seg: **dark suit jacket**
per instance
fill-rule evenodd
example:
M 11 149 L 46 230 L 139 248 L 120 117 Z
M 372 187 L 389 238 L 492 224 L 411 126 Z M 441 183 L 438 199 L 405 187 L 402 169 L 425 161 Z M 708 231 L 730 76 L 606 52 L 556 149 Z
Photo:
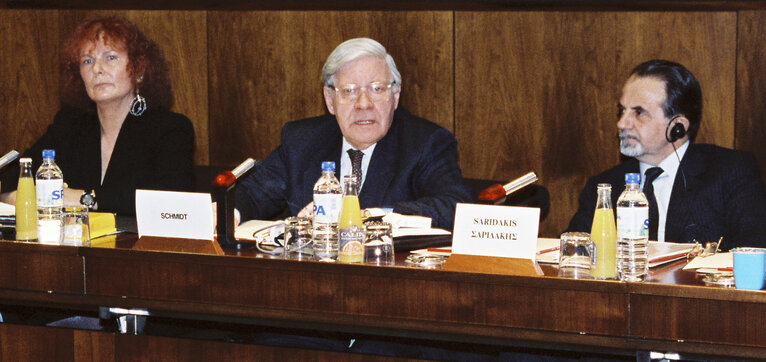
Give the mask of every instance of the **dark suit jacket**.
M 62 170 L 65 181 L 70 188 L 95 190 L 99 211 L 115 212 L 121 215 L 135 215 L 135 189 L 194 191 L 194 167 L 193 163 L 194 137 L 193 126 L 187 117 L 173 112 L 154 110 L 150 108 L 143 115 L 136 117 L 129 114 L 121 128 L 102 185 L 101 174 L 100 124 L 96 115 L 69 109 L 60 110 L 43 136 L 30 148 L 24 152 L 24 157 L 32 158 L 35 173 L 41 162 L 41 151 L 48 148 L 56 150 L 55 162 Z M 2 174 L 3 192 L 16 190 L 19 170 L 18 163 Z
M 685 153 L 674 181 L 666 219 L 665 240 L 675 242 L 705 242 L 716 241 L 723 235 L 722 249 L 728 249 L 740 246 L 766 246 L 766 199 L 763 180 L 754 158 L 751 154 L 705 144 L 691 144 Z M 610 183 L 612 187 L 612 205 L 616 207 L 617 199 L 624 189 L 624 173 L 639 172 L 639 161 L 632 159 L 589 179 L 579 199 L 579 209 L 570 222 L 568 231 L 583 231 L 590 232 L 596 201 L 596 187 L 598 183 Z
M 395 111 L 390 131 L 376 144 L 359 198 L 361 207 L 392 207 L 397 213 L 422 215 L 432 218 L 434 226 L 452 229 L 456 202 L 472 202 L 472 190 L 463 183 L 461 172 L 457 164 L 457 142 L 451 133 L 435 124 L 414 116 L 401 107 Z M 334 161 L 339 169 L 342 144 L 342 134 L 334 116 L 326 115 L 318 117 L 289 122 L 283 127 L 280 145 L 238 185 L 236 205 L 242 214 L 242 220 L 271 218 L 285 208 L 289 209 L 290 214 L 295 215 L 313 199 L 313 187 L 320 175 L 322 161 Z

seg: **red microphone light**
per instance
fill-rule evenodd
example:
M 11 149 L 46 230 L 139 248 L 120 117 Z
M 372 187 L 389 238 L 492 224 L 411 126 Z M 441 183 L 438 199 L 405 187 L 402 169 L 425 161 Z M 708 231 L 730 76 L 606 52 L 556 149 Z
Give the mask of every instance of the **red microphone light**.
M 216 176 L 212 183 L 212 186 L 219 187 L 227 187 L 233 184 L 236 180 L 235 176 L 232 172 L 227 170 Z
M 506 192 L 502 185 L 499 184 L 495 184 L 481 191 L 478 196 L 478 200 L 489 201 L 493 201 L 502 197 L 506 196 Z

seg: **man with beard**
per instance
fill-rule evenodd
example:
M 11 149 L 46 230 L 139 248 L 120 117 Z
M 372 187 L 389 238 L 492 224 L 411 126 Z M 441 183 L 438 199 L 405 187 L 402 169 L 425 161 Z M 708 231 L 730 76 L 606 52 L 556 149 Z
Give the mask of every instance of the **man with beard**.
M 624 177 L 626 173 L 638 173 L 642 175 L 641 186 L 650 204 L 649 240 L 680 242 L 711 242 L 723 237 L 723 248 L 728 249 L 740 246 L 766 246 L 766 199 L 763 180 L 755 159 L 751 154 L 706 144 L 693 143 L 699 129 L 702 110 L 702 97 L 700 85 L 693 74 L 680 64 L 663 60 L 650 60 L 635 67 L 624 86 L 618 106 L 619 118 L 617 124 L 621 153 L 632 159 L 589 179 L 579 198 L 579 208 L 569 224 L 568 231 L 590 231 L 596 203 L 597 183 L 608 183 L 612 185 L 612 205 L 616 206 L 617 200 L 625 186 Z

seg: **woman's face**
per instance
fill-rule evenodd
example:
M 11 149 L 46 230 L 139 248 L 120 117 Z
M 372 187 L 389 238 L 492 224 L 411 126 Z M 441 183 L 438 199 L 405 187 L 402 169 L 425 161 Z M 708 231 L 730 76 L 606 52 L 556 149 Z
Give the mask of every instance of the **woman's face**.
M 123 47 L 116 47 L 112 44 L 105 44 L 102 37 L 96 42 L 87 43 L 81 50 L 80 63 L 80 74 L 83 80 L 88 96 L 98 105 L 102 105 L 113 102 L 130 102 L 134 95 L 134 86 L 127 67 L 129 60 L 127 52 Z

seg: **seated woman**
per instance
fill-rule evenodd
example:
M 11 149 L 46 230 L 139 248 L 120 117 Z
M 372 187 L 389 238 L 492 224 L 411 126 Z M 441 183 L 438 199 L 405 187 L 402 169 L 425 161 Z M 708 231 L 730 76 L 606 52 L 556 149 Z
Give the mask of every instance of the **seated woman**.
M 64 194 L 65 204 L 77 204 L 85 193 L 96 196 L 92 209 L 127 215 L 135 215 L 135 189 L 190 191 L 194 190 L 194 131 L 190 120 L 183 115 L 168 111 L 174 103 L 167 64 L 157 44 L 145 37 L 134 24 L 117 17 L 87 19 L 77 27 L 62 48 L 61 102 L 63 106 L 45 133 L 23 156 L 33 158 L 33 171 L 37 170 L 41 163 L 42 149 L 55 149 L 55 161 L 62 170 L 65 184 Z M 15 190 L 19 171 L 17 166 L 8 168 L 2 175 L 3 191 Z M 1 201 L 14 203 L 15 195 L 14 191 L 2 194 Z

